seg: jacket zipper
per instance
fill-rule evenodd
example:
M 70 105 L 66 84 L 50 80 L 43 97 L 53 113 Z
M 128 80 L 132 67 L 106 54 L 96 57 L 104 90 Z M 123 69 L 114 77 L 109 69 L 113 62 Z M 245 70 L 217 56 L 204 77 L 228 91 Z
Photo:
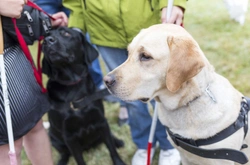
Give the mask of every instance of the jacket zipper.
M 154 10 L 152 3 L 152 0 L 149 0 L 151 11 L 155 11 Z
M 86 2 L 86 0 L 83 0 L 84 4 L 85 11 L 87 9 Z

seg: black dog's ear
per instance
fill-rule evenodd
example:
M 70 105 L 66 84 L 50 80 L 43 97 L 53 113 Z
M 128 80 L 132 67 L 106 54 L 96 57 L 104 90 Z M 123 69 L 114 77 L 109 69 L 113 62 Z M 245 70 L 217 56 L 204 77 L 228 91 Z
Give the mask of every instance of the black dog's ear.
M 97 58 L 99 54 L 97 50 L 92 46 L 94 45 L 92 45 L 87 41 L 85 37 L 84 36 L 83 42 L 85 54 L 87 58 L 87 60 L 89 63 L 93 63 L 91 62 L 93 61 Z
M 85 35 L 84 35 L 80 29 L 76 28 L 71 28 L 74 30 L 78 31 L 81 35 L 82 42 L 84 51 L 86 58 L 87 63 L 89 64 L 97 58 L 99 54 L 97 50 L 93 47 L 93 45 L 88 42 Z

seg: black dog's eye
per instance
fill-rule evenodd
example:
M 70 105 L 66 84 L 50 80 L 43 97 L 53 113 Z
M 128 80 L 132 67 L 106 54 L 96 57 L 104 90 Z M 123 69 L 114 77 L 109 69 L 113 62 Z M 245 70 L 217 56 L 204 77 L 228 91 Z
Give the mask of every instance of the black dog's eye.
M 64 35 L 65 36 L 69 37 L 70 35 L 71 37 L 71 34 L 67 32 L 65 32 Z
M 150 57 L 152 56 L 147 55 L 144 53 L 140 53 L 140 56 L 139 54 L 140 61 L 147 61 L 154 58 Z
M 66 37 L 70 37 L 72 35 L 70 33 L 64 30 L 62 30 L 61 29 L 60 34 Z

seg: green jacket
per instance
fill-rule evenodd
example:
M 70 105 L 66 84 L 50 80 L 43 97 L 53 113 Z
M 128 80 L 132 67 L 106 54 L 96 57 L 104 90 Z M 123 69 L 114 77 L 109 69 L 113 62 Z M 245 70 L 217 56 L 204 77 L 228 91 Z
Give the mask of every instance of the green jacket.
M 63 5 L 71 10 L 71 13 L 69 19 L 69 27 L 76 27 L 81 29 L 85 32 L 89 33 L 92 43 L 97 45 L 110 47 L 121 48 L 126 48 L 127 46 L 137 34 L 141 29 L 146 28 L 154 24 L 160 23 L 160 19 L 161 9 L 167 5 L 167 0 L 63 0 Z M 180 6 L 185 9 L 186 5 L 186 0 L 175 0 L 173 5 Z

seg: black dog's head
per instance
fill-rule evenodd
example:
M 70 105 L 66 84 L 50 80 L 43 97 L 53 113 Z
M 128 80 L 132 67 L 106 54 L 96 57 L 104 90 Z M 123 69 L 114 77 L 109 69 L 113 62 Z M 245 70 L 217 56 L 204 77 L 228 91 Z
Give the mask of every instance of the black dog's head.
M 59 27 L 59 28 L 52 30 L 49 35 L 45 38 L 43 43 L 42 48 L 44 54 L 43 65 L 43 72 L 48 75 L 48 77 L 58 76 L 57 75 L 57 70 L 60 69 L 67 68 L 71 68 L 72 70 L 72 67 L 76 68 L 76 66 L 84 65 L 86 66 L 92 62 L 92 61 L 98 57 L 98 52 L 93 47 L 86 39 L 84 35 L 80 30 L 75 28 Z

